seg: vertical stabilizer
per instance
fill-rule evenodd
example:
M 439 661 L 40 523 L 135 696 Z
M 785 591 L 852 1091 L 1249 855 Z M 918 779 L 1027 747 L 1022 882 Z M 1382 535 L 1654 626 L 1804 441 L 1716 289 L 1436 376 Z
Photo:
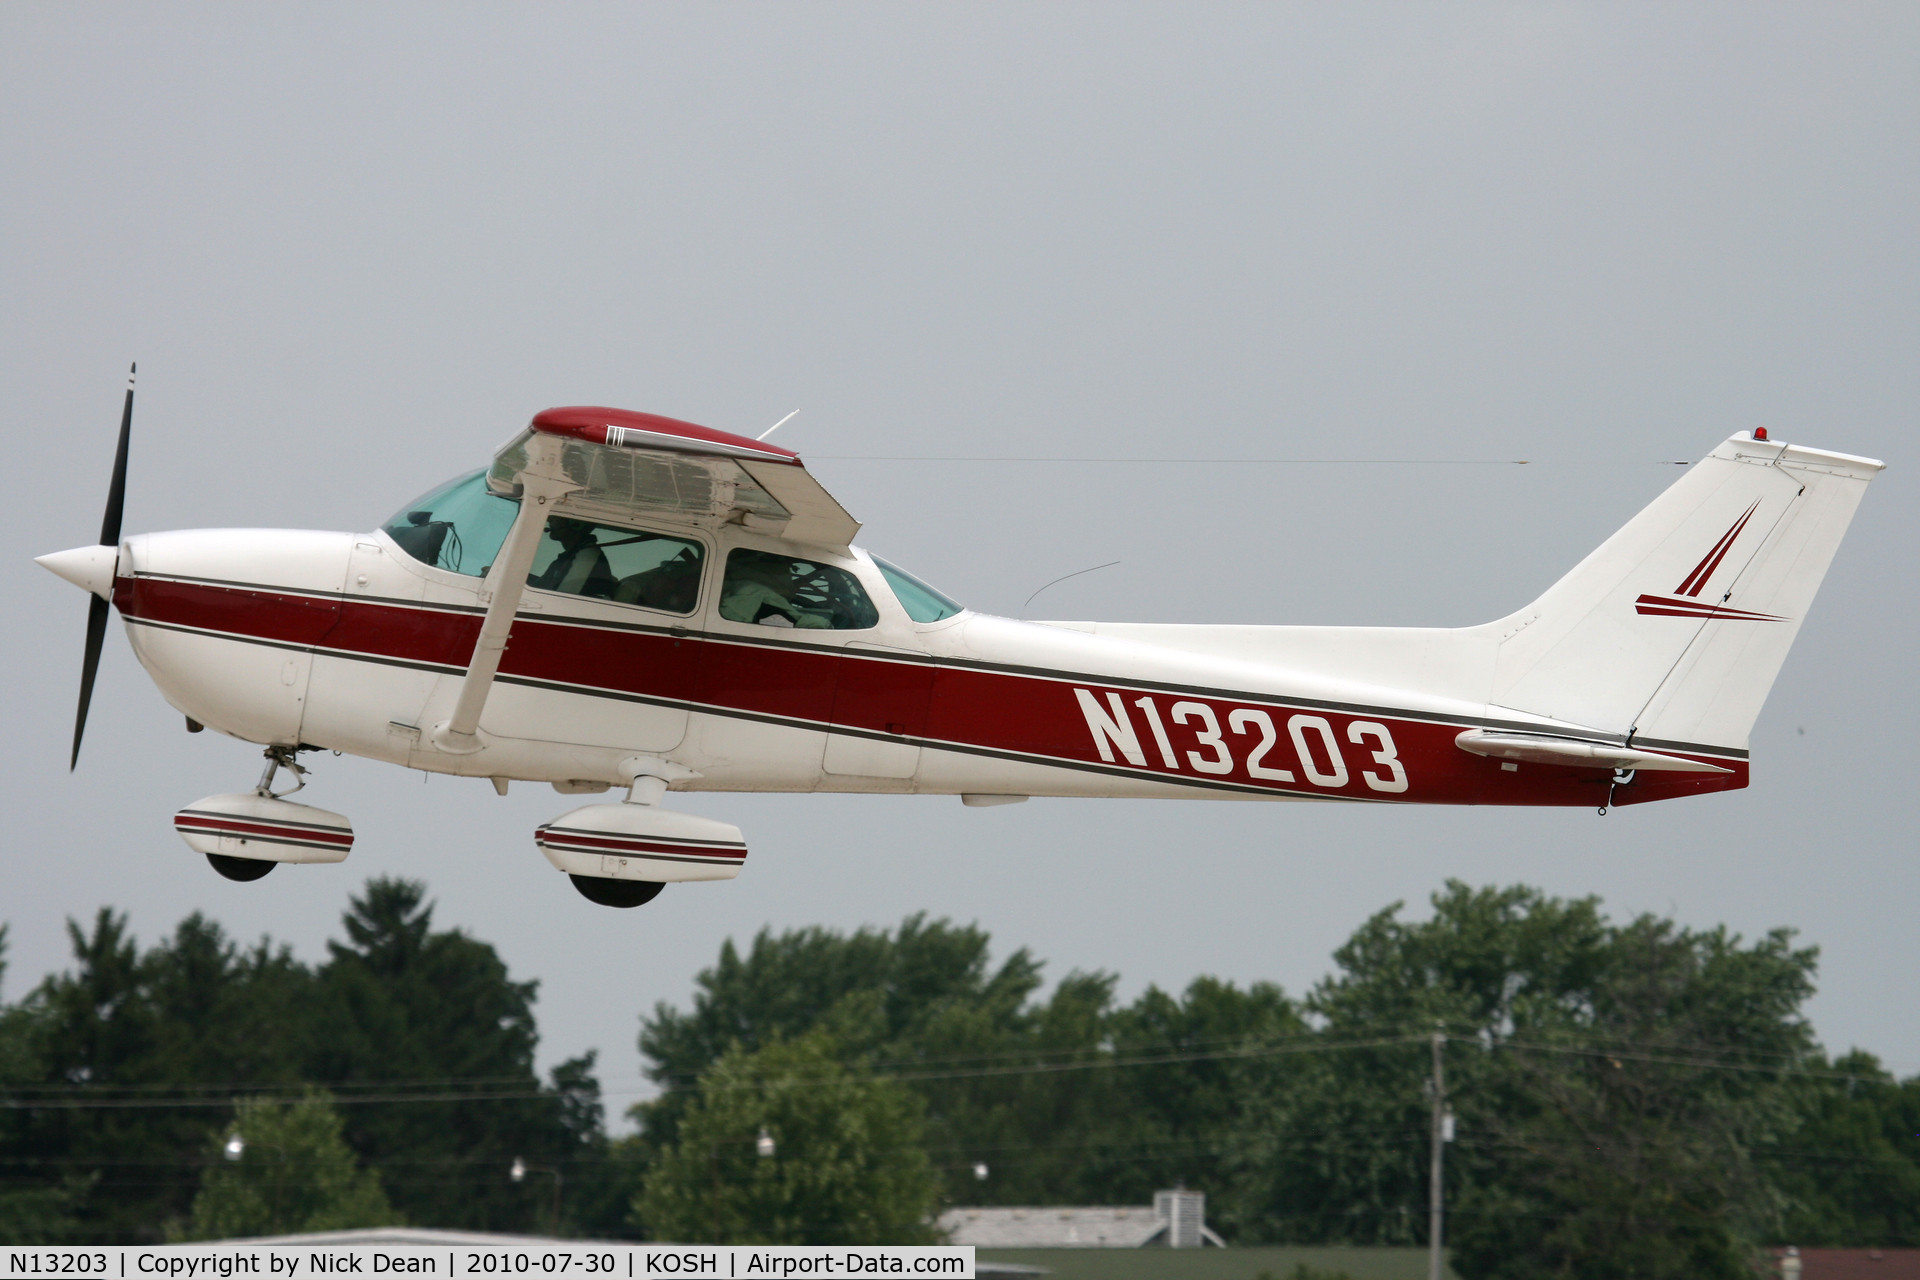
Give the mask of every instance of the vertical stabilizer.
M 1864 491 L 1882 462 L 1798 447 L 1742 434 L 1725 442 L 1527 608 L 1491 625 L 1500 636 L 1490 703 L 1649 745 L 1690 744 L 1743 750 L 1754 722 Z

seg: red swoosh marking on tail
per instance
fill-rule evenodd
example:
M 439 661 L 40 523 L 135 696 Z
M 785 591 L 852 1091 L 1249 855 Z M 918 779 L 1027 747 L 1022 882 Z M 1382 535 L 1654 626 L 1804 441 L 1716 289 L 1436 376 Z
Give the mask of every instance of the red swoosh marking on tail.
M 1669 616 L 1727 620 L 1762 621 L 1787 621 L 1785 617 L 1724 607 L 1684 597 L 1663 597 L 1642 594 L 1636 602 L 1636 613 L 1651 616 Z
M 1708 580 L 1730 550 L 1733 543 L 1759 505 L 1758 499 L 1729 529 L 1695 568 L 1675 590 L 1674 594 L 1697 597 Z

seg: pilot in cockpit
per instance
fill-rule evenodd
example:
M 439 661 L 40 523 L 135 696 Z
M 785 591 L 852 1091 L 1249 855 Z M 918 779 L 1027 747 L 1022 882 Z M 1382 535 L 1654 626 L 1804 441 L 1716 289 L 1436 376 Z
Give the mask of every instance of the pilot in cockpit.
M 797 585 L 794 570 L 800 563 L 786 557 L 737 548 L 729 558 L 719 609 L 720 616 L 728 620 L 780 627 L 832 628 L 833 622 L 821 613 L 803 607 L 793 597 Z
M 561 545 L 561 551 L 543 571 L 528 578 L 528 586 L 577 595 L 610 598 L 618 582 L 598 541 L 596 526 L 584 521 L 556 516 L 548 520 L 546 534 Z

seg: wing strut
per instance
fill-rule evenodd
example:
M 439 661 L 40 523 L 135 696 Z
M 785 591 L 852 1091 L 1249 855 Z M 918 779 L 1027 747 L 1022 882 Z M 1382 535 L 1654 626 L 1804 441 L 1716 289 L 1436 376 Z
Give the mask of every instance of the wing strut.
M 554 506 L 568 494 L 584 487 L 555 477 L 559 470 L 559 445 L 552 437 L 536 436 L 529 444 L 528 466 L 515 477 L 522 490 L 520 510 L 485 579 L 481 594 L 491 599 L 451 718 L 432 729 L 430 740 L 436 749 L 451 754 L 471 754 L 486 746 L 478 731 L 479 720 L 505 650 L 539 540 Z

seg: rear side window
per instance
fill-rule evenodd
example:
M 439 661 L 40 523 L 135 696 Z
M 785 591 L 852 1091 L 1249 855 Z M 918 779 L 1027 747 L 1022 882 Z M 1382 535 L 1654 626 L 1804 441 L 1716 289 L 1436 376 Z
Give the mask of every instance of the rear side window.
M 858 630 L 877 626 L 878 612 L 857 579 L 843 570 L 811 560 L 746 549 L 734 549 L 728 558 L 719 607 L 720 617 L 732 621 L 778 627 L 813 629 Z

